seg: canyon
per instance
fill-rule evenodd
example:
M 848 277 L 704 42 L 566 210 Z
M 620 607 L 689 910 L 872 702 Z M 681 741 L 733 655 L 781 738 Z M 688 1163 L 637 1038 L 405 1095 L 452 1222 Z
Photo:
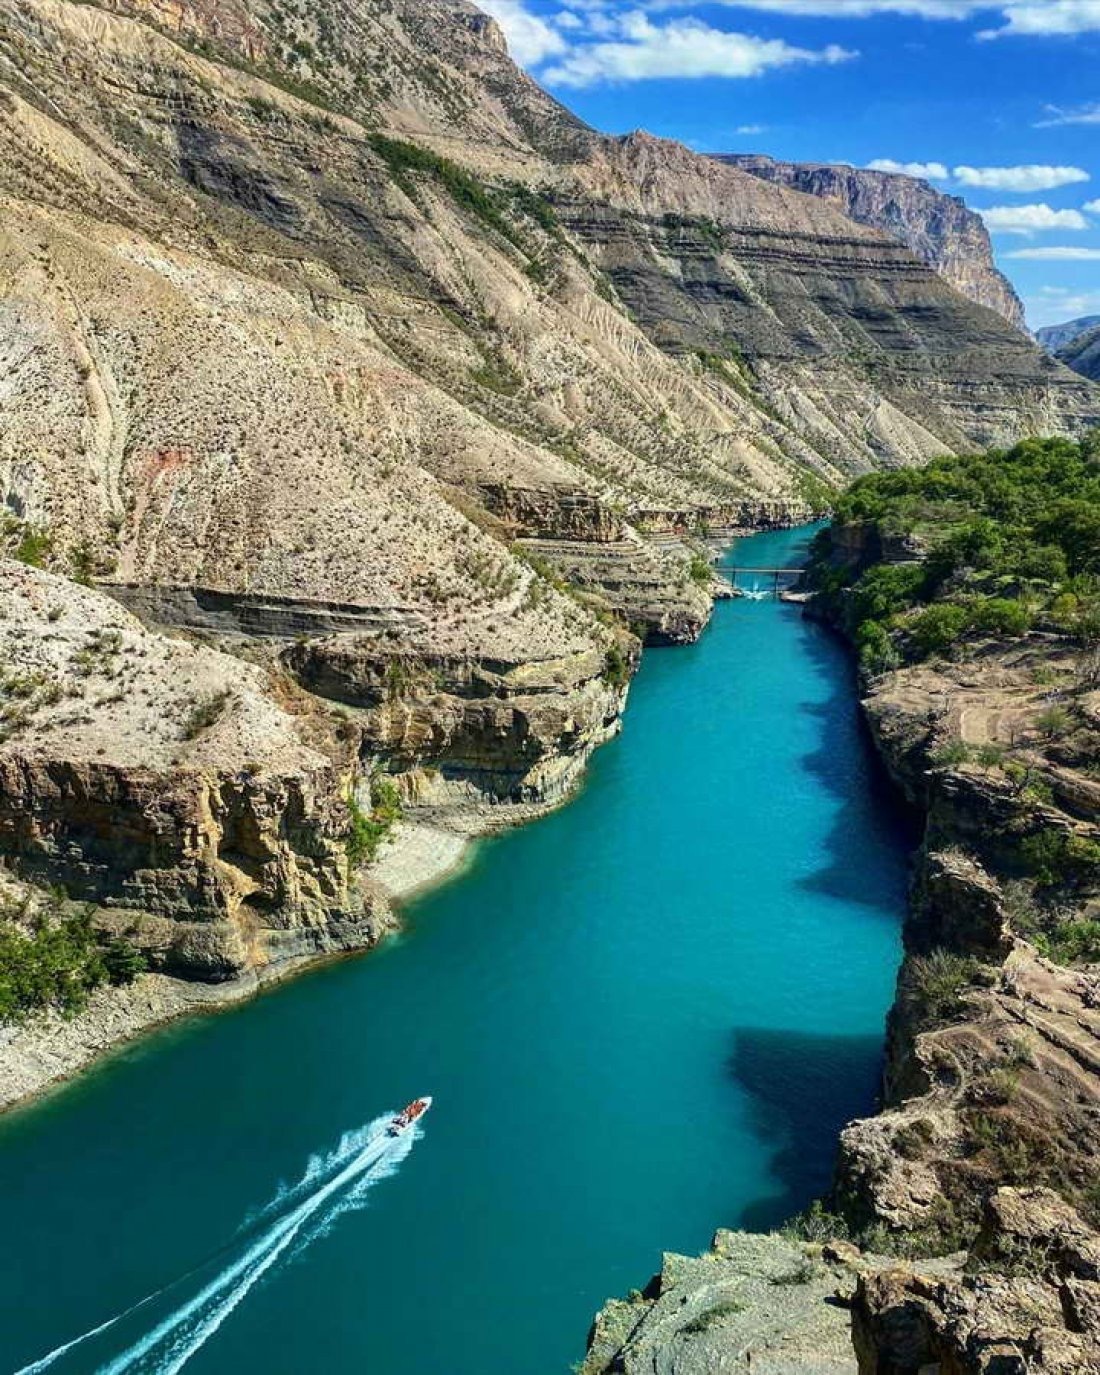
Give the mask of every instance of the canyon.
M 588 128 L 512 63 L 498 25 L 464 0 L 324 0 L 304 15 L 279 0 L 0 0 L 0 697 L 0 847 L 13 909 L 60 885 L 73 902 L 94 904 L 102 936 L 130 941 L 148 972 L 92 994 L 85 1012 L 6 1030 L 0 1043 L 1 1102 L 17 1102 L 159 1020 L 240 997 L 313 961 L 373 945 L 397 928 L 396 899 L 454 859 L 466 839 L 539 814 L 571 796 L 594 749 L 615 735 L 644 645 L 691 645 L 723 590 L 709 566 L 714 545 L 741 531 L 788 528 L 818 516 L 854 477 L 1040 434 L 1080 434 L 1100 422 L 1100 388 L 1031 341 L 979 221 L 958 202 L 908 178 L 751 158 L 710 158 L 641 131 L 614 138 Z M 995 1319 L 1006 1332 L 1038 1304 L 1056 1370 L 1085 1369 L 1080 1338 L 1095 1310 L 1094 1235 L 1071 1208 L 1088 1204 L 1083 1162 L 1094 1149 L 1093 984 L 1044 961 L 1011 930 L 994 854 L 959 859 L 1006 821 L 1007 789 L 978 769 L 941 767 L 935 756 L 950 732 L 1005 732 L 1035 709 L 1038 686 L 1028 655 L 993 654 L 977 669 L 901 670 L 866 697 L 867 720 L 900 789 L 929 817 L 909 954 L 947 943 L 993 969 L 961 1025 L 928 1031 L 900 999 L 891 1025 L 887 1111 L 845 1130 L 838 1180 L 846 1211 L 882 1233 L 955 1238 L 943 1209 L 968 1197 L 970 1091 L 983 1063 L 1025 1034 L 1034 1060 L 1017 1068 L 1031 1128 L 1055 1115 L 1066 1138 L 1070 1201 L 1013 1182 L 966 1220 L 972 1253 L 1072 1244 L 1023 1290 L 1005 1260 Z M 657 1286 L 601 1318 L 586 1369 L 703 1369 L 738 1321 L 806 1269 L 795 1318 L 850 1370 L 830 1296 L 846 1295 L 863 1363 L 886 1357 L 892 1313 L 919 1309 L 924 1354 L 962 1371 L 994 1301 L 961 1260 L 903 1268 L 836 1238 L 747 1240 L 725 1233 L 709 1258 L 668 1264 Z M 1093 812 L 1095 784 L 1035 745 L 1060 823 L 1077 830 Z M 756 1299 L 709 1320 L 691 1285 L 755 1274 Z M 698 1321 L 686 1356 L 669 1354 L 670 1310 Z M 401 845 L 434 852 L 395 879 Z

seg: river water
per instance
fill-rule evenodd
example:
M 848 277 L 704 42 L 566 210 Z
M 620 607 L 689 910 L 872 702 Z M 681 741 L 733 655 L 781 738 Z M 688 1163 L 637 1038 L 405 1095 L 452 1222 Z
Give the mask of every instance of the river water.
M 480 844 L 466 873 L 411 905 L 405 934 L 365 957 L 326 966 L 230 1012 L 169 1027 L 35 1106 L 0 1121 L 0 1371 L 17 1370 L 154 1293 L 148 1304 L 44 1366 L 55 1372 L 120 1371 L 352 1375 L 562 1375 L 581 1354 L 588 1322 L 604 1298 L 644 1284 L 665 1249 L 699 1251 L 718 1225 L 770 1226 L 803 1206 L 828 1183 L 839 1126 L 872 1107 L 899 948 L 907 839 L 859 730 L 853 682 L 842 648 L 793 608 L 771 601 L 722 603 L 698 646 L 648 653 L 632 691 L 623 735 L 595 755 L 581 795 L 551 817 Z M 420 1136 L 390 1161 L 365 1124 L 424 1092 L 436 1097 Z M 801 553 L 805 532 L 758 535 L 737 546 L 738 563 L 785 564 Z

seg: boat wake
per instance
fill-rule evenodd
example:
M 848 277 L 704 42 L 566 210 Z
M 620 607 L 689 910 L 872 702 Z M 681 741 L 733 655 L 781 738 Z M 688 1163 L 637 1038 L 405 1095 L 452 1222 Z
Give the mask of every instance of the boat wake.
M 103 1358 L 96 1368 L 103 1375 L 139 1375 L 175 1375 L 217 1331 L 258 1282 L 283 1258 L 298 1255 L 327 1232 L 340 1215 L 363 1207 L 373 1186 L 394 1173 L 423 1133 L 418 1122 L 394 1135 L 395 1114 L 387 1113 L 359 1130 L 345 1134 L 334 1150 L 312 1158 L 298 1183 L 280 1190 L 258 1217 L 259 1235 L 246 1234 L 230 1250 L 233 1259 L 191 1297 L 180 1304 L 117 1355 Z M 35 1375 L 50 1368 L 72 1350 L 108 1332 L 209 1267 L 210 1263 L 146 1296 L 118 1314 L 17 1371 L 14 1375 Z

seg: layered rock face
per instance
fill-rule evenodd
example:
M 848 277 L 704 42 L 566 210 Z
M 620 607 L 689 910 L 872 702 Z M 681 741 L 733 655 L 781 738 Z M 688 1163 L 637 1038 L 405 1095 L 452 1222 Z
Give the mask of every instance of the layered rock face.
M 346 801 L 355 767 L 354 738 L 289 687 L 279 688 L 262 669 L 214 651 L 151 633 L 108 597 L 11 561 L 0 561 L 0 635 L 5 651 L 0 693 L 0 854 L 21 876 L 65 888 L 72 897 L 101 905 L 104 923 L 128 932 L 159 969 L 207 980 L 266 973 L 295 958 L 371 944 L 390 924 L 388 908 L 351 874 L 344 841 L 349 819 Z
M 528 657 L 477 659 L 427 648 L 395 657 L 382 642 L 347 636 L 288 646 L 282 658 L 300 682 L 315 694 L 358 709 L 364 750 L 410 778 L 412 793 L 420 802 L 440 806 L 450 797 L 531 803 L 560 801 L 575 783 L 591 751 L 616 731 L 638 642 L 624 636 L 624 649 L 583 651 L 534 661 Z
M 1028 843 L 1039 833 L 1059 833 L 1092 844 L 1100 833 L 1100 789 L 1088 771 L 1091 753 L 1044 741 L 1034 724 L 1049 697 L 1048 673 L 1074 669 L 1071 652 L 994 651 L 971 664 L 916 667 L 886 677 L 867 700 L 867 713 L 882 754 L 901 785 L 929 816 L 906 934 L 907 957 L 890 1026 L 886 1112 L 845 1129 L 837 1190 L 851 1216 L 925 1238 L 925 1244 L 969 1235 L 983 1194 L 997 1181 L 1047 1183 L 1094 1215 L 1094 1162 L 1100 1147 L 1096 1110 L 1100 1097 L 1100 1028 L 1096 972 L 1054 963 L 1036 950 L 1035 912 L 1022 880 Z M 961 738 L 978 752 L 1011 751 L 1022 772 L 1005 775 L 998 765 L 937 763 L 944 742 Z M 1090 921 L 1098 908 L 1088 886 L 1068 885 L 1063 896 L 1059 922 Z M 935 967 L 924 961 L 946 951 L 963 983 L 941 1000 L 928 992 Z M 1091 731 L 1097 723 L 1094 693 L 1079 704 Z
M 1009 281 L 995 266 L 990 238 L 981 217 L 967 207 L 962 199 L 940 192 L 924 181 L 909 176 L 841 165 L 779 162 L 764 155 L 722 155 L 720 160 L 760 178 L 822 198 L 838 206 L 851 219 L 883 231 L 901 242 L 969 299 L 998 313 L 1019 329 L 1024 329 L 1023 305 Z
M 1054 1375 L 1075 1375 L 1100 1369 L 1100 1237 L 1050 1189 L 1000 1189 L 987 1203 L 981 1230 L 962 1270 L 958 1274 L 929 1273 L 928 1267 L 862 1267 L 852 1305 L 852 1328 L 860 1375 L 908 1375 L 912 1372 L 1050 1372 Z
M 478 508 L 520 515 L 528 536 L 575 539 L 580 511 L 585 539 L 600 538 L 614 521 L 594 509 L 700 509 L 751 498 L 797 498 L 805 471 L 826 477 L 1036 429 L 1072 427 L 1100 410 L 1094 394 L 997 321 L 975 310 L 894 243 L 823 203 L 646 136 L 610 140 L 587 130 L 512 65 L 492 24 L 466 4 L 317 6 L 303 19 L 273 3 L 5 3 L 2 36 L 9 87 L 2 120 L 7 351 L 21 363 L 13 372 L 4 446 L 7 504 L 23 518 L 52 528 L 62 546 L 86 537 L 124 579 L 423 610 L 436 620 L 471 590 L 455 555 Z

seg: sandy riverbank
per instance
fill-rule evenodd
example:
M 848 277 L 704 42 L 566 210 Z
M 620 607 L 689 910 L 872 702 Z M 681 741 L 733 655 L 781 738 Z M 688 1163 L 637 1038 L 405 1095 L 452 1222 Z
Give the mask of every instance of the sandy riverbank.
M 268 977 L 255 974 L 218 984 L 206 984 L 155 973 L 143 974 L 129 986 L 96 989 L 83 1012 L 69 1020 L 52 1013 L 34 1018 L 23 1025 L 0 1027 L 0 1113 L 63 1082 L 129 1042 L 177 1018 L 222 1010 L 327 959 L 348 957 L 323 955 L 281 963 Z M 447 810 L 444 819 L 432 811 L 424 821 L 413 816 L 400 822 L 387 840 L 378 859 L 364 877 L 395 906 L 460 872 L 477 838 L 534 819 L 550 810 L 550 806 L 517 804 L 504 806 L 474 805 Z

